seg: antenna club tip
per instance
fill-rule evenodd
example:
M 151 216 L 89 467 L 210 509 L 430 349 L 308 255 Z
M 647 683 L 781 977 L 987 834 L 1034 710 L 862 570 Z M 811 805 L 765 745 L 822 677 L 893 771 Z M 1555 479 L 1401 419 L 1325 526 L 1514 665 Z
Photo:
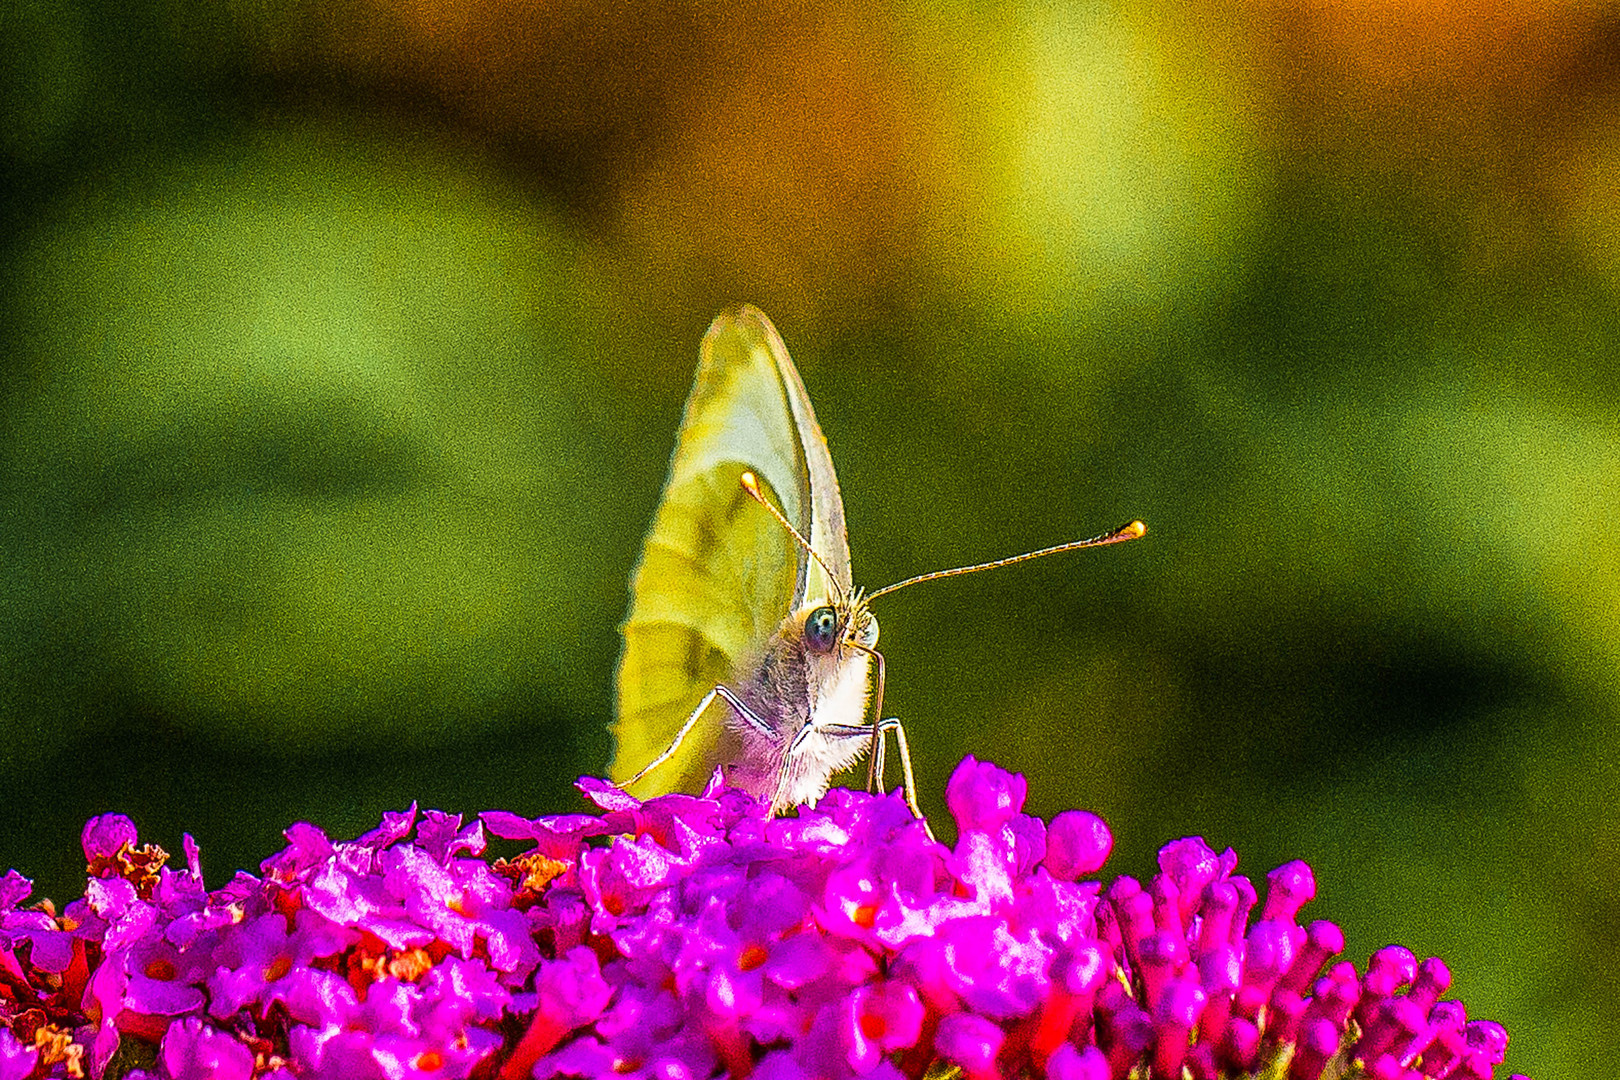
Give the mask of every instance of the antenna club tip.
M 755 473 L 750 470 L 745 470 L 740 476 L 739 481 L 742 487 L 750 493 L 756 496 L 760 494 L 759 482 Z
M 1123 527 L 1118 531 L 1121 535 L 1133 538 L 1139 538 L 1147 532 L 1147 526 L 1140 520 L 1134 520 Z

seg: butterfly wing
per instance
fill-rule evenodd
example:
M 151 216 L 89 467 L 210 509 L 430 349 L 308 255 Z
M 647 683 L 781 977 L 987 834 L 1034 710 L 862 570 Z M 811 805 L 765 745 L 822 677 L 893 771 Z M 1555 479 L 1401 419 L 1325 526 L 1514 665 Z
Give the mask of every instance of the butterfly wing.
M 808 599 L 834 595 L 824 573 L 740 486 L 740 473 L 750 469 L 763 481 L 782 512 L 814 545 L 846 595 L 850 586 L 849 558 L 841 500 L 827 447 L 802 383 L 776 330 L 762 312 L 745 306 L 717 316 L 704 338 L 697 377 L 686 406 L 663 495 L 633 580 L 618 675 L 613 778 L 625 780 L 666 748 L 702 697 L 717 684 L 732 682 L 739 664 L 758 653 L 784 618 Z M 648 778 L 646 790 L 697 790 L 715 765 L 721 723 L 698 723 L 677 755 Z

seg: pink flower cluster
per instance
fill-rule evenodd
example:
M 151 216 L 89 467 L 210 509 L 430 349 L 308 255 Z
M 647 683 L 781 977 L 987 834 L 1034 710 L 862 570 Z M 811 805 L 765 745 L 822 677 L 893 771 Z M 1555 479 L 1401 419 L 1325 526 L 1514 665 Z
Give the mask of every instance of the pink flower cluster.
M 333 842 L 309 824 L 288 830 L 289 847 L 214 893 L 206 891 L 190 837 L 183 871 L 139 841 L 128 819 L 111 815 L 90 821 L 83 836 L 91 876 L 84 896 L 58 912 L 48 901 L 24 907 L 31 885 L 14 871 L 0 879 L 0 1080 L 77 1076 L 182 1079 L 623 1077 L 674 1080 L 724 1076 L 777 1080 L 922 1077 L 953 1069 L 968 1080 L 1045 1076 L 1057 1080 L 1253 1076 L 1313 1080 L 1361 1074 L 1381 1080 L 1479 1080 L 1493 1076 L 1508 1041 L 1500 1025 L 1467 1019 L 1460 1003 L 1440 1000 L 1451 980 L 1444 965 L 1393 946 L 1374 955 L 1365 973 L 1334 959 L 1344 940 L 1333 924 L 1296 920 L 1315 885 L 1303 862 L 1271 872 L 1261 900 L 1232 855 L 1190 838 L 1165 846 L 1153 880 L 1081 881 L 1101 868 L 1113 842 L 1100 818 L 1072 810 L 1047 823 L 1023 813 L 1024 779 L 968 757 L 946 788 L 960 836 L 953 848 L 936 842 L 898 799 L 838 790 L 795 817 L 770 819 L 749 795 L 726 789 L 640 801 L 599 780 L 579 781 L 599 813 L 526 818 L 495 811 L 469 826 L 438 812 L 396 814 L 356 841 Z M 527 847 L 512 859 L 486 859 L 486 832 Z

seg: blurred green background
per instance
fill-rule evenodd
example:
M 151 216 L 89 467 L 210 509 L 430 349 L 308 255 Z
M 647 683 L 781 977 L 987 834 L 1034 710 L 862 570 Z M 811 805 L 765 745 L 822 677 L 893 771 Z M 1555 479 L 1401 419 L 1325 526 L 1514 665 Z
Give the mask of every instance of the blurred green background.
M 841 472 L 858 580 L 872 588 L 913 573 L 1057 542 L 1143 517 L 1147 540 L 916 589 L 881 604 L 890 711 L 906 719 L 932 814 L 953 761 L 969 751 L 1029 774 L 1034 811 L 1090 806 L 1116 829 L 1114 872 L 1148 873 L 1158 844 L 1189 832 L 1238 848 L 1251 874 L 1304 857 L 1358 959 L 1390 940 L 1448 958 L 1469 1011 L 1510 1025 L 1510 1067 L 1545 1079 L 1592 1074 L 1620 1051 L 1613 955 L 1620 942 L 1620 315 L 1620 15 L 1604 4 L 1244 1 L 1240 3 L 739 4 L 372 0 L 280 4 L 15 0 L 0 23 L 0 855 L 61 899 L 77 893 L 77 829 L 87 815 L 118 808 L 171 851 L 190 830 L 214 885 L 276 850 L 282 826 L 302 818 L 347 836 L 412 800 L 463 812 L 572 810 L 571 778 L 603 769 L 624 589 L 661 483 L 703 328 L 723 305 L 750 300 L 774 316 L 803 372 Z

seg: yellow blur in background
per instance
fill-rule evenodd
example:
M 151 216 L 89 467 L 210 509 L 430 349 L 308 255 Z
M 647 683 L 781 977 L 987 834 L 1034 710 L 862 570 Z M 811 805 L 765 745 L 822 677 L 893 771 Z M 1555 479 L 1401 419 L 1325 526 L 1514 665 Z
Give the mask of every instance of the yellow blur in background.
M 1145 541 L 907 591 L 882 606 L 889 711 L 905 718 L 931 814 L 953 761 L 971 752 L 1027 774 L 1037 813 L 1081 805 L 1106 814 L 1119 840 L 1114 872 L 1145 872 L 1159 843 L 1192 832 L 1238 848 L 1251 872 L 1304 857 L 1358 959 L 1390 940 L 1448 959 L 1470 1012 L 1509 1025 L 1511 1069 L 1543 1077 L 1587 1075 L 1620 1051 L 1620 988 L 1605 974 L 1620 920 L 1620 528 L 1619 15 L 1582 4 L 1049 3 L 750 6 L 555 3 L 53 4 L 21 0 L 0 16 L 0 627 L 0 855 L 61 899 L 75 888 L 77 828 L 89 814 L 118 808 L 171 851 L 192 831 L 211 883 L 275 850 L 280 828 L 302 818 L 342 834 L 414 799 L 453 810 L 567 811 L 573 776 L 603 770 L 624 590 L 661 483 L 703 327 L 724 305 L 752 301 L 774 317 L 803 373 L 841 473 L 857 581 L 867 585 L 1058 542 L 1143 517 Z

